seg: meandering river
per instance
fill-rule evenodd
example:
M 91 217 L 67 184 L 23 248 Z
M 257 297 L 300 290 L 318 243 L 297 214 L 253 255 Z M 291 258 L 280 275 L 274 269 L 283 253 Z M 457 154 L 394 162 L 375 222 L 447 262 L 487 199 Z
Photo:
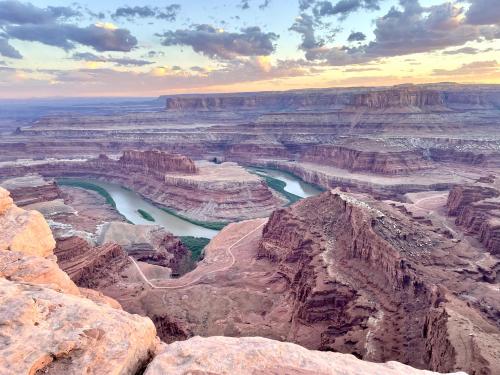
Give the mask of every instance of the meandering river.
M 318 188 L 311 184 L 307 183 L 293 175 L 287 172 L 274 169 L 264 168 L 258 167 L 260 168 L 247 168 L 249 169 L 274 178 L 282 181 L 286 183 L 284 190 L 300 197 L 305 198 L 317 195 L 322 192 Z
M 115 202 L 117 211 L 132 223 L 137 224 L 159 225 L 164 227 L 170 232 L 178 236 L 188 236 L 212 238 L 218 233 L 218 231 L 205 228 L 189 222 L 162 210 L 146 200 L 138 194 L 130 190 L 124 188 L 117 184 L 97 180 L 83 179 L 79 179 L 71 178 L 73 180 L 91 183 L 104 189 L 108 192 Z M 145 219 L 138 213 L 137 209 L 142 209 L 151 215 L 155 219 L 155 223 Z
M 187 236 L 213 238 L 219 231 L 208 229 L 192 223 L 162 210 L 143 198 L 142 196 L 117 184 L 97 180 L 72 178 L 73 181 L 78 181 L 90 183 L 100 187 L 108 192 L 116 204 L 117 211 L 132 223 L 137 224 L 159 225 L 164 227 L 170 232 L 178 236 Z M 286 183 L 285 190 L 303 198 L 318 195 L 321 191 L 312 185 L 305 182 L 288 173 L 273 169 L 259 168 L 258 172 L 282 181 Z M 139 209 L 143 210 L 150 214 L 155 220 L 155 222 L 148 221 L 141 216 L 138 211 Z

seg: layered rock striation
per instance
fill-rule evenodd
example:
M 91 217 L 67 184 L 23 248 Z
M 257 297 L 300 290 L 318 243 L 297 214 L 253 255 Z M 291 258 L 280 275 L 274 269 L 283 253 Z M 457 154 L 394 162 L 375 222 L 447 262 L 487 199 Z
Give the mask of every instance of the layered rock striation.
M 33 374 L 42 373 L 65 374 L 80 374 L 84 372 L 90 374 L 134 374 L 148 363 L 157 346 L 156 332 L 153 324 L 149 319 L 131 315 L 108 304 L 98 295 L 89 293 L 100 302 L 87 299 L 66 274 L 58 267 L 52 252 L 55 241 L 38 241 L 51 235 L 41 214 L 27 216 L 38 225 L 30 225 L 28 230 L 23 222 L 27 212 L 15 206 L 5 190 L 0 188 L 1 200 L 0 224 L 3 246 L 0 250 L 0 332 L 1 337 L 0 354 L 3 360 L 0 365 L 0 373 L 5 374 Z M 11 226 L 6 224 L 18 222 L 19 228 Z
M 77 177 L 102 179 L 122 185 L 135 191 L 154 202 L 199 220 L 214 221 L 230 221 L 252 217 L 258 217 L 268 215 L 276 208 L 284 204 L 286 200 L 271 190 L 260 177 L 251 174 L 241 167 L 233 163 L 216 164 L 204 162 L 197 168 L 190 158 L 157 151 L 128 151 L 118 161 L 101 154 L 98 158 L 86 160 L 73 160 L 18 162 L 0 167 L 0 176 L 20 176 L 30 173 L 39 173 L 44 176 L 53 177 Z
M 460 288 L 471 288 L 475 281 L 454 275 L 456 266 L 478 270 L 474 263 L 467 266 L 453 253 L 466 251 L 458 245 L 414 222 L 410 225 L 387 207 L 359 200 L 351 195 L 335 192 L 327 192 L 318 197 L 301 201 L 291 208 L 275 211 L 264 229 L 258 255 L 275 263 L 277 279 L 285 281 L 292 311 L 290 339 L 322 349 L 353 353 L 364 359 L 379 361 L 394 359 L 417 366 L 439 371 L 459 370 L 492 374 L 499 370 L 498 365 L 499 351 L 488 348 L 487 342 L 492 343 L 500 339 L 497 319 L 498 305 L 482 318 L 479 313 L 483 308 L 479 303 L 470 308 L 454 296 Z M 465 321 L 472 325 L 475 337 L 463 343 L 465 332 L 458 333 Z
M 480 242 L 484 245 L 487 250 L 493 254 L 500 254 L 500 187 L 498 181 L 493 177 L 483 181 L 465 185 L 457 185 L 450 191 L 447 203 L 448 214 L 451 216 L 456 216 L 456 224 L 464 228 L 467 234 L 476 235 Z
M 6 245 L 0 249 L 0 346 L 0 372 L 7 375 L 48 373 L 76 375 L 83 373 L 94 375 L 107 374 L 135 375 L 141 373 L 152 375 L 165 373 L 174 374 L 195 373 L 227 374 L 236 371 L 242 374 L 269 373 L 328 374 L 352 373 L 360 371 L 378 374 L 388 374 L 404 372 L 410 374 L 431 374 L 398 363 L 376 364 L 361 361 L 351 356 L 341 354 L 313 352 L 296 345 L 259 338 L 232 339 L 219 337 L 209 338 L 196 338 L 184 342 L 167 345 L 159 342 L 153 322 L 148 318 L 130 314 L 122 310 L 116 302 L 91 290 L 77 288 L 65 273 L 57 267 L 52 250 L 37 242 L 30 244 L 26 241 L 13 252 L 10 235 L 1 237 Z M 14 221 L 25 212 L 14 205 L 7 191 L 0 188 L 0 234 L 13 229 L 3 225 Z M 46 232 L 38 227 L 32 229 L 34 233 L 20 232 L 28 240 L 32 240 L 31 234 L 45 236 Z

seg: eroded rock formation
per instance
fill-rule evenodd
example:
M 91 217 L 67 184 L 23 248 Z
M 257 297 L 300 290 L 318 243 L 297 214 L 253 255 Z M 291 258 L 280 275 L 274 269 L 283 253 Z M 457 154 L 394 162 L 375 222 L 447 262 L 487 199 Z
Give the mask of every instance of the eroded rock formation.
M 493 177 L 484 179 L 473 184 L 461 185 L 455 186 L 450 192 L 447 204 L 448 214 L 452 216 L 456 216 L 456 224 L 464 228 L 467 233 L 476 235 L 480 241 L 484 244 L 485 248 L 493 254 L 500 254 L 500 189 L 499 182 Z
M 87 289 L 79 290 L 64 272 L 57 267 L 52 250 L 43 245 L 21 241 L 17 251 L 12 251 L 10 245 L 0 249 L 0 354 L 0 373 L 7 375 L 28 374 L 33 375 L 42 373 L 75 375 L 84 373 L 92 375 L 109 374 L 121 374 L 125 375 L 199 372 L 223 375 L 236 371 L 243 374 L 291 372 L 301 374 L 336 374 L 347 371 L 351 373 L 358 371 L 389 374 L 404 371 L 409 374 L 422 374 L 426 373 L 398 363 L 376 364 L 365 362 L 343 354 L 313 352 L 296 345 L 259 338 L 234 339 L 226 338 L 198 338 L 170 345 L 160 344 L 153 323 L 150 319 L 130 314 L 120 309 L 119 305 L 108 297 Z M 2 225 L 12 222 L 25 212 L 17 208 L 9 198 L 8 192 L 0 188 L 0 233 L 13 229 Z M 24 233 L 27 241 L 31 239 L 30 233 Z M 11 236 L 1 236 L 3 240 Z M 41 235 L 47 234 L 42 230 Z
M 248 172 L 243 168 L 233 163 L 216 164 L 204 162 L 197 168 L 189 157 L 157 151 L 127 151 L 120 159 L 116 160 L 103 155 L 91 160 L 62 160 L 23 162 L 8 164 L 0 166 L 0 177 L 21 176 L 31 173 L 36 173 L 50 177 L 77 177 L 102 179 L 122 185 L 133 190 L 159 204 L 199 220 L 214 221 L 230 221 L 268 215 L 276 208 L 284 204 L 286 200 L 270 189 L 261 178 Z
M 331 192 L 297 203 L 293 208 L 274 212 L 264 230 L 259 254 L 276 264 L 278 277 L 283 278 L 289 286 L 293 309 L 292 324 L 296 336 L 309 341 L 314 337 L 305 326 L 315 326 L 316 338 L 320 348 L 355 353 L 366 359 L 382 361 L 392 358 L 420 367 L 428 367 L 441 372 L 456 368 L 472 372 L 494 374 L 498 369 L 499 351 L 490 351 L 486 342 L 495 342 L 500 337 L 496 312 L 483 318 L 476 314 L 483 308 L 478 304 L 472 310 L 454 296 L 457 283 L 462 283 L 461 288 L 470 283 L 466 279 L 456 280 L 453 273 L 454 266 L 464 265 L 462 260 L 453 256 L 453 252 L 461 252 L 460 247 L 418 225 L 407 226 L 404 220 L 385 210 L 378 203 L 368 204 L 349 195 Z M 456 331 L 464 330 L 459 326 L 465 321 L 469 321 L 477 337 L 464 345 Z M 474 346 L 482 346 L 471 355 Z M 442 274 L 435 272 L 438 265 Z M 441 259 L 447 253 L 448 261 Z
M 195 337 L 185 341 L 180 341 L 164 347 L 148 367 L 145 375 L 159 375 L 168 374 L 175 375 L 205 373 L 216 375 L 231 374 L 247 375 L 262 374 L 326 375 L 364 374 L 383 375 L 414 375 L 428 373 L 394 361 L 383 364 L 377 364 L 361 361 L 353 356 L 337 353 L 329 353 L 309 350 L 297 345 L 257 337 L 245 338 L 213 337 L 205 338 Z

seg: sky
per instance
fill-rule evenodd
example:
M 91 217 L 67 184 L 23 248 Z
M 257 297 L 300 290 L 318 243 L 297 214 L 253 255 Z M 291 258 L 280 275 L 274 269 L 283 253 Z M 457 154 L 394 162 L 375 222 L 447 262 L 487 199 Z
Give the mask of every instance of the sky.
M 0 0 L 0 98 L 112 96 L 154 96 L 168 94 L 280 90 L 322 87 L 380 86 L 408 83 L 455 82 L 462 83 L 500 83 L 500 0 L 209 0 L 138 1 L 100 0 L 82 1 L 34 0 L 30 1 Z

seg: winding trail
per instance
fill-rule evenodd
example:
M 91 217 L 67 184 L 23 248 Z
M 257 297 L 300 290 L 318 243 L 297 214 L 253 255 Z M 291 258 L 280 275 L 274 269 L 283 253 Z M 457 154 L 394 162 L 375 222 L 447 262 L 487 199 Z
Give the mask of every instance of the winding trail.
M 236 259 L 231 250 L 246 238 L 264 226 L 267 222 L 267 220 L 250 231 L 226 248 L 226 253 L 230 256 L 231 260 L 230 264 L 221 268 L 204 273 L 198 276 L 193 280 L 185 284 L 180 285 L 164 286 L 158 286 L 153 284 L 144 274 L 137 263 L 133 258 L 129 256 L 129 258 L 134 264 L 139 273 L 145 282 L 153 289 L 180 289 L 188 287 L 193 285 L 199 281 L 204 277 L 208 275 L 221 272 L 226 270 L 232 267 L 235 263 Z M 178 279 L 174 279 L 177 281 Z

